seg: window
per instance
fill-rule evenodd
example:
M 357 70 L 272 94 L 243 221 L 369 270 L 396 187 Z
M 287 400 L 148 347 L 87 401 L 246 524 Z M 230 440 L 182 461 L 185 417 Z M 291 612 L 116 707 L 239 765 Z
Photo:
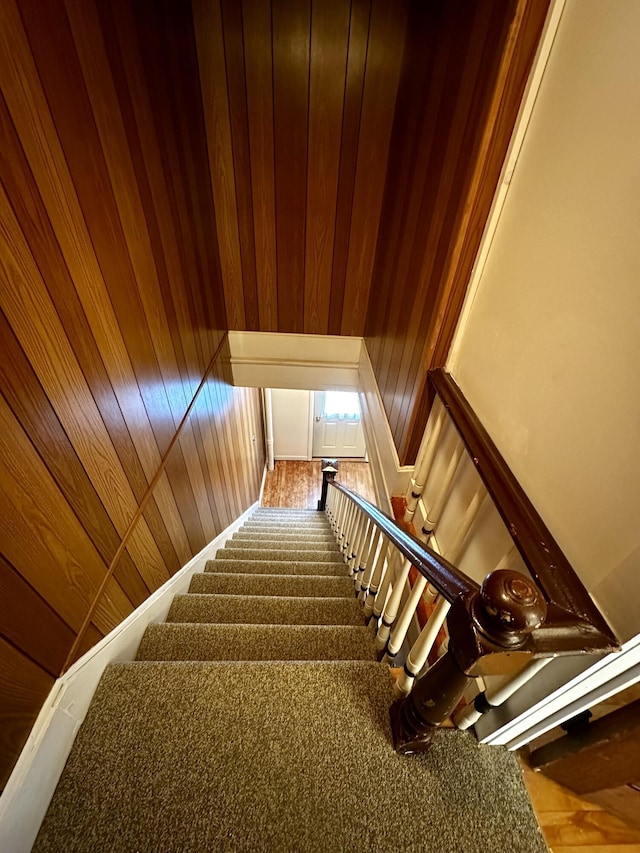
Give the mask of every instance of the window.
M 323 409 L 322 413 L 325 418 L 340 419 L 345 418 L 360 419 L 360 409 L 357 392 L 326 391 L 324 397 Z

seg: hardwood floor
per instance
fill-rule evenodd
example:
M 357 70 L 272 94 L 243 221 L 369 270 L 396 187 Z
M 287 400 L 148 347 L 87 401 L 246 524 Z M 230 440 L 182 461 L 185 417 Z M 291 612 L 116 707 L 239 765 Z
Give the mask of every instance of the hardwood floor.
M 322 479 L 320 460 L 302 461 L 278 460 L 273 471 L 267 473 L 262 502 L 262 506 L 273 507 L 302 508 L 316 508 L 320 495 Z M 339 471 L 336 479 L 370 501 L 375 503 L 375 494 L 368 462 L 353 462 L 340 460 Z
M 640 831 L 632 828 L 600 807 L 583 799 L 539 773 L 534 772 L 522 761 L 524 779 L 537 818 L 551 853 L 640 853 Z
M 524 777 L 534 809 L 548 845 L 554 853 L 640 853 L 640 830 L 633 828 L 598 805 L 582 798 L 538 772 L 532 771 L 526 764 L 526 756 L 522 755 Z M 640 698 L 640 685 L 636 684 L 622 691 L 590 709 L 594 720 L 599 718 Z M 529 745 L 536 748 L 565 734 L 558 726 Z

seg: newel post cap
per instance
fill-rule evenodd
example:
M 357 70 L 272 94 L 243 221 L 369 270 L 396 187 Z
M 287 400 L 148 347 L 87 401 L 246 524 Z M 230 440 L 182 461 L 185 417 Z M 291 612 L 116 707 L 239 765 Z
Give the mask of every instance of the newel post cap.
M 491 640 L 503 646 L 511 646 L 520 645 L 529 634 L 543 624 L 547 614 L 547 604 L 541 592 L 533 580 L 512 570 L 497 570 L 487 575 L 473 603 L 473 619 L 480 631 Z

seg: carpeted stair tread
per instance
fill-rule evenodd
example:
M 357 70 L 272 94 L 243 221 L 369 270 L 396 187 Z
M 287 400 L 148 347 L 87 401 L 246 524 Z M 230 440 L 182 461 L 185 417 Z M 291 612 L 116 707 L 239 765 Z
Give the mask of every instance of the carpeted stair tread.
M 241 537 L 234 538 L 225 543 L 225 550 L 238 548 L 251 549 L 261 548 L 270 551 L 276 550 L 297 551 L 314 551 L 317 553 L 341 553 L 335 541 L 331 542 L 325 542 L 309 541 L 302 539 L 294 541 L 283 540 L 275 537 L 266 539 L 245 539 Z
M 235 559 L 260 560 L 268 556 L 269 559 L 274 561 L 293 560 L 300 562 L 308 560 L 318 562 L 318 556 L 322 556 L 320 561 L 340 563 L 344 565 L 340 551 L 323 549 L 316 550 L 292 549 L 281 548 L 270 550 L 263 550 L 259 548 L 244 548 L 231 546 L 227 544 L 223 550 L 227 557 Z
M 469 733 L 438 733 L 429 754 L 407 758 L 392 752 L 388 716 L 391 692 L 387 668 L 374 662 L 290 663 L 137 663 L 110 665 L 104 673 L 33 850 L 81 853 L 252 851 L 327 853 L 386 851 L 390 853 L 510 851 L 544 853 L 546 848 L 534 819 L 515 757 L 504 749 L 479 745 Z
M 364 624 L 362 606 L 353 598 L 277 597 L 230 595 L 185 594 L 175 596 L 167 617 L 167 622 L 274 624 L 334 625 L 343 624 L 360 626 Z
M 295 534 L 301 531 L 313 534 L 323 534 L 332 533 L 331 527 L 326 523 L 311 524 L 307 523 L 303 525 L 283 522 L 248 522 L 243 525 L 241 529 L 246 530 L 265 531 L 276 530 Z
M 329 519 L 322 513 L 303 515 L 293 512 L 277 512 L 261 513 L 255 512 L 245 520 L 245 524 L 251 524 L 255 523 L 266 524 L 320 524 L 329 525 Z
M 272 518 L 257 518 L 253 517 L 247 520 L 243 526 L 250 525 L 259 525 L 262 527 L 288 527 L 292 530 L 331 530 L 331 526 L 327 520 L 317 521 L 309 521 L 303 518 L 292 518 L 280 516 L 275 516 Z
M 262 505 L 256 508 L 255 512 L 261 513 L 292 512 L 304 514 L 306 513 L 317 516 L 318 512 L 315 508 L 303 507 L 291 507 L 269 506 L 262 506 Z
M 247 531 L 242 527 L 238 532 L 234 534 L 230 541 L 243 540 L 248 540 L 259 541 L 276 539 L 285 542 L 316 542 L 321 543 L 336 544 L 335 536 L 326 533 L 310 534 L 305 531 L 304 533 L 274 532 L 269 530 L 261 531 Z
M 297 515 L 293 514 L 289 515 L 256 515 L 254 514 L 247 519 L 245 524 L 285 524 L 301 528 L 320 527 L 331 527 L 327 518 Z
M 224 572 L 216 573 L 196 573 L 192 578 L 189 589 L 189 593 L 283 596 L 354 597 L 354 582 L 349 577 L 339 577 L 308 575 L 270 574 L 230 573 Z
M 335 625 L 310 626 L 306 625 L 261 625 L 166 623 L 150 625 L 145 631 L 137 656 L 137 660 L 160 661 L 178 660 L 209 661 L 240 661 L 365 660 L 376 661 L 376 655 L 372 636 L 366 627 Z
M 293 559 L 271 559 L 271 555 L 261 554 L 262 559 L 254 559 L 250 560 L 245 557 L 229 557 L 227 552 L 220 550 L 217 554 L 216 559 L 207 561 L 204 572 L 234 572 L 260 574 L 280 574 L 319 575 L 341 577 L 347 577 L 347 569 L 344 563 L 316 561 L 297 561 Z

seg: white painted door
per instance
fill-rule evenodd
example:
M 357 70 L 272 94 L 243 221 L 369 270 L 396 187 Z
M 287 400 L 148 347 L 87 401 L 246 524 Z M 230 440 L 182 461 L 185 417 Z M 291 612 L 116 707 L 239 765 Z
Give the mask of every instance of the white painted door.
M 341 457 L 356 458 L 365 456 L 365 441 L 362 427 L 357 392 L 333 392 L 315 391 L 314 396 L 313 457 Z

